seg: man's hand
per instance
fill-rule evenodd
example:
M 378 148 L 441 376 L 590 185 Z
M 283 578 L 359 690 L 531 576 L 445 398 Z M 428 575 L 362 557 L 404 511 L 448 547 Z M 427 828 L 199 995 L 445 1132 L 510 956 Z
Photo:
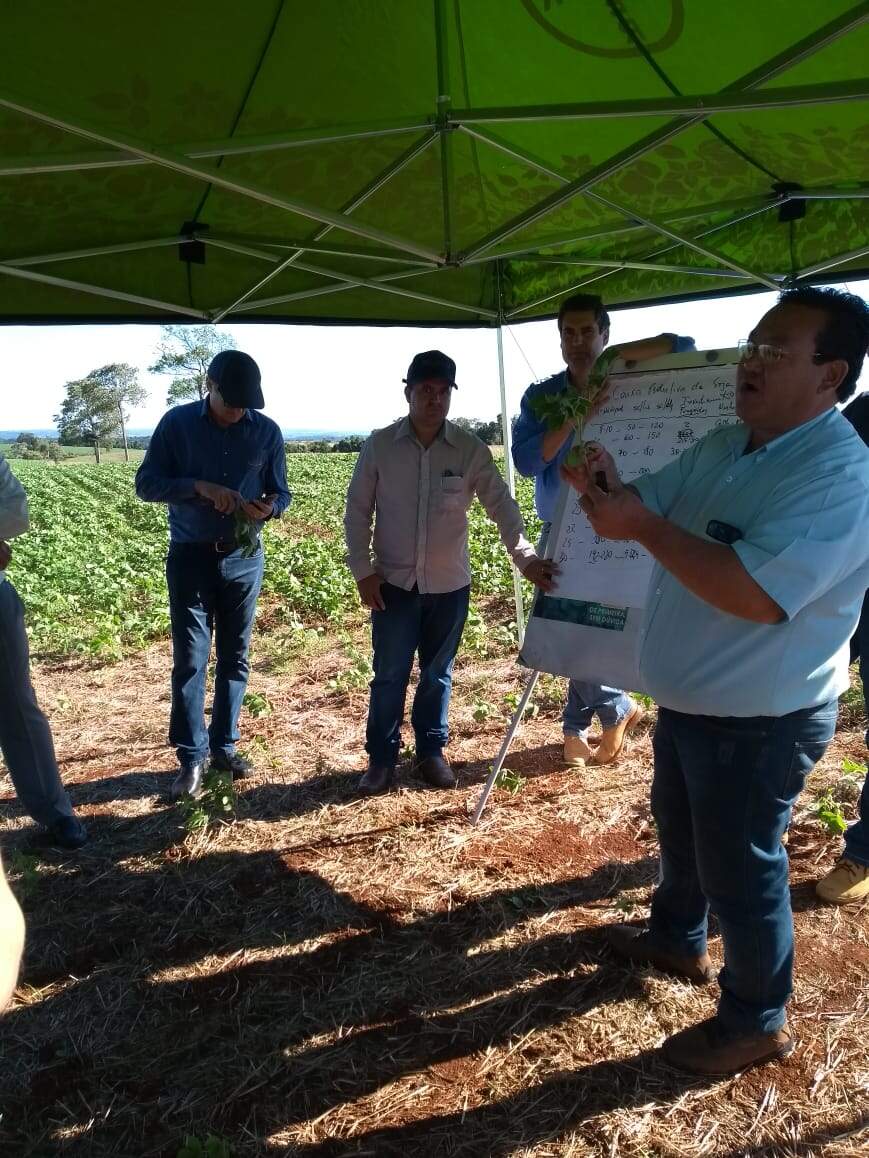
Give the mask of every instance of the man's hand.
M 586 465 L 574 467 L 561 466 L 561 476 L 582 495 L 580 505 L 596 533 L 606 538 L 620 540 L 638 539 L 641 529 L 647 522 L 650 513 L 635 491 L 622 483 L 611 455 L 598 444 L 589 443 Z M 606 480 L 606 490 L 597 484 L 600 473 Z
M 12 549 L 8 542 L 4 540 L 0 540 L 0 572 L 7 568 L 12 556 Z
M 200 480 L 195 482 L 194 487 L 195 493 L 210 502 L 219 514 L 232 514 L 243 502 L 240 494 L 236 491 L 218 484 Z
M 264 521 L 270 518 L 273 512 L 276 495 L 269 495 L 261 500 L 252 500 L 246 501 L 242 500 L 240 504 L 241 509 L 248 518 L 254 521 Z
M 383 580 L 378 574 L 374 573 L 356 582 L 360 597 L 364 606 L 372 610 L 385 610 L 385 605 L 381 591 Z
M 555 585 L 556 578 L 561 570 L 553 560 L 547 560 L 534 556 L 523 568 L 523 576 L 544 592 L 551 591 Z

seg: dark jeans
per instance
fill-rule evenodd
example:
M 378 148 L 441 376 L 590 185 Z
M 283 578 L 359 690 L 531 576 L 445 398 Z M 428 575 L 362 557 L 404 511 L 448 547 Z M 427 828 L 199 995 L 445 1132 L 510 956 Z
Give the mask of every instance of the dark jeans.
M 29 652 L 22 601 L 8 579 L 0 583 L 0 726 L 0 747 L 19 800 L 33 819 L 48 827 L 60 819 L 73 814 L 72 806 L 60 780 L 51 731 L 47 720 L 37 703 L 29 672 Z
M 366 739 L 366 749 L 373 765 L 395 765 L 400 748 L 400 731 L 404 713 L 406 694 L 415 654 L 419 656 L 420 677 L 414 699 L 411 718 L 415 736 L 417 759 L 439 754 L 448 741 L 448 711 L 452 682 L 452 670 L 468 611 L 470 586 L 442 594 L 424 594 L 384 583 L 381 588 L 385 611 L 372 611 L 373 668 Z
M 834 733 L 838 704 L 834 701 L 779 717 L 730 718 L 688 715 L 660 708 L 654 736 L 654 774 L 651 802 L 660 840 L 662 877 L 651 902 L 651 927 L 660 938 L 685 955 L 701 955 L 706 948 L 708 910 L 713 910 L 721 930 L 725 965 L 719 976 L 720 991 L 719 1016 L 726 1026 L 740 1032 L 772 1032 L 783 1025 L 785 1004 L 792 990 L 793 930 L 786 851 L 781 841 L 795 801 L 810 770 L 821 757 Z
M 845 834 L 845 856 L 863 865 L 869 865 L 869 775 L 864 780 L 858 807 L 858 820 L 848 828 Z M 859 667 L 863 688 L 865 715 L 866 720 L 869 725 L 869 591 L 865 595 L 857 631 L 851 641 L 851 660 L 859 658 Z M 869 727 L 866 728 L 865 741 L 869 749 Z
M 252 558 L 243 558 L 239 550 L 222 556 L 205 544 L 171 544 L 166 565 L 173 643 L 172 702 L 168 742 L 176 747 L 180 763 L 190 763 L 207 758 L 209 751 L 233 754 L 238 737 L 237 722 L 249 674 L 248 649 L 263 572 L 263 554 L 261 550 Z M 214 632 L 216 643 L 216 667 L 210 728 L 206 731 L 204 720 L 206 673 Z

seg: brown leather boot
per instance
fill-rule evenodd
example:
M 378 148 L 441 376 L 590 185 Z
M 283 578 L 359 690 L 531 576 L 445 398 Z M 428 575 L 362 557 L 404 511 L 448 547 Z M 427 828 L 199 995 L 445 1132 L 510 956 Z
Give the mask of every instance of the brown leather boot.
M 796 1042 L 786 1022 L 781 1029 L 768 1033 L 752 1033 L 738 1034 L 725 1030 L 717 1017 L 711 1017 L 704 1022 L 679 1032 L 666 1040 L 662 1047 L 662 1053 L 666 1061 L 675 1067 L 693 1073 L 715 1076 L 723 1076 L 739 1072 L 757 1065 L 783 1058 L 792 1051 Z
M 643 708 L 632 700 L 632 707 L 626 716 L 615 726 L 602 731 L 600 741 L 592 762 L 596 765 L 602 765 L 616 762 L 622 750 L 627 735 L 634 730 L 643 722 L 645 715 Z
M 698 956 L 689 956 L 674 952 L 655 938 L 651 931 L 620 923 L 607 929 L 607 939 L 614 952 L 621 958 L 643 965 L 651 965 L 663 972 L 683 977 L 697 984 L 707 984 L 715 979 L 716 971 L 708 953 Z

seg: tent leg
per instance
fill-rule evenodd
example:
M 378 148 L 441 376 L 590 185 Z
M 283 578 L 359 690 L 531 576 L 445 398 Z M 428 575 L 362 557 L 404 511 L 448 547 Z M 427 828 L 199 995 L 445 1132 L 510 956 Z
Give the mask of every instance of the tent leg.
M 506 481 L 511 496 L 515 497 L 515 481 L 511 451 L 511 428 L 506 395 L 502 326 L 499 324 L 496 330 L 499 377 L 502 432 Z M 514 563 L 512 568 L 518 644 L 520 651 L 523 645 L 525 629 L 524 607 L 520 573 Z
M 540 671 L 534 671 L 530 674 L 525 688 L 512 718 L 498 754 L 471 820 L 472 826 L 477 824 L 484 810 L 489 797 L 506 758 L 511 744 L 521 721 L 528 702 L 540 675 Z

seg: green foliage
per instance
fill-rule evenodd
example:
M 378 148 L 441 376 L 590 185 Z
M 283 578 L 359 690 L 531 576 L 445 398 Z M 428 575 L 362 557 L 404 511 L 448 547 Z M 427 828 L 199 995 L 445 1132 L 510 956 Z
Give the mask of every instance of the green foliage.
M 818 795 L 815 803 L 814 814 L 819 823 L 832 835 L 838 836 L 845 832 L 847 824 L 839 802 L 834 797 L 831 791 L 828 790 Z
M 514 691 L 504 694 L 504 702 L 508 715 L 512 716 L 517 710 L 521 697 L 520 693 Z M 523 711 L 523 717 L 534 718 L 539 714 L 539 705 L 530 699 Z
M 493 704 L 480 698 L 475 698 L 472 705 L 472 715 L 474 720 L 478 723 L 482 723 L 496 714 L 496 709 Z
M 161 340 L 155 363 L 149 368 L 152 373 L 172 375 L 173 379 L 167 391 L 167 407 L 205 397 L 207 392 L 206 371 L 213 357 L 221 350 L 235 348 L 235 343 L 231 335 L 218 330 L 212 325 L 191 326 L 187 325 L 168 325 L 161 328 Z
M 525 779 L 517 772 L 503 767 L 496 778 L 494 783 L 496 787 L 506 790 L 511 795 L 516 795 L 525 784 Z
M 854 761 L 847 757 L 844 757 L 841 763 L 842 770 L 845 776 L 859 778 L 864 778 L 867 774 L 867 764 Z
M 195 835 L 203 832 L 215 821 L 227 821 L 234 816 L 237 804 L 237 797 L 230 774 L 211 767 L 203 779 L 203 791 L 198 799 L 187 797 L 182 798 L 177 805 L 187 835 Z
M 15 890 L 21 901 L 25 901 L 34 895 L 39 889 L 40 881 L 38 871 L 39 857 L 17 850 L 13 850 L 6 860 L 6 867 L 14 883 Z
M 177 1158 L 232 1158 L 232 1152 L 229 1142 L 217 1136 L 209 1134 L 203 1143 L 198 1137 L 191 1135 L 186 1136 L 183 1144 L 177 1152 Z
M 361 652 L 345 636 L 345 651 L 351 661 L 349 666 L 343 670 L 335 677 L 328 681 L 327 686 L 330 691 L 335 694 L 343 694 L 353 691 L 359 691 L 368 688 L 374 674 L 368 655 Z
M 168 539 L 165 505 L 139 502 L 134 491 L 135 467 L 117 463 L 87 464 L 80 455 L 70 463 L 20 462 L 14 466 L 30 500 L 31 530 L 15 541 L 9 573 L 25 601 L 31 648 L 36 655 L 84 655 L 108 662 L 168 634 L 169 620 L 164 558 Z M 342 524 L 345 496 L 357 455 L 334 453 L 327 455 L 298 454 L 288 462 L 293 504 L 283 519 L 267 521 L 262 532 L 266 561 L 262 601 L 280 624 L 292 624 L 293 636 L 345 627 L 361 618 L 356 584 L 346 564 Z M 512 565 L 495 528 L 475 501 L 469 513 L 472 580 L 472 604 L 461 652 L 481 657 L 501 655 L 515 647 L 514 625 L 503 622 L 513 593 Z M 533 513 L 533 481 L 519 478 L 517 496 L 532 539 L 540 526 Z M 502 622 L 489 630 L 481 613 L 481 598 L 503 600 Z M 533 588 L 522 584 L 529 604 Z
M 260 547 L 259 532 L 259 523 L 249 518 L 239 507 L 234 514 L 234 535 L 236 543 L 241 549 L 241 557 L 250 558 L 256 555 Z
M 256 718 L 269 715 L 273 712 L 273 707 L 268 698 L 261 693 L 247 691 L 245 694 L 242 702 L 252 716 Z

